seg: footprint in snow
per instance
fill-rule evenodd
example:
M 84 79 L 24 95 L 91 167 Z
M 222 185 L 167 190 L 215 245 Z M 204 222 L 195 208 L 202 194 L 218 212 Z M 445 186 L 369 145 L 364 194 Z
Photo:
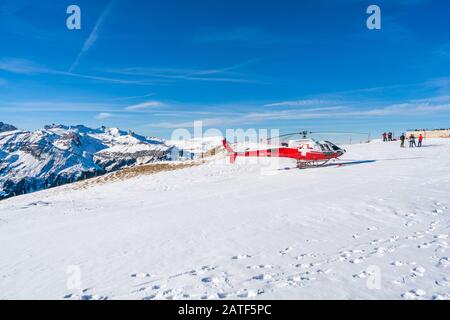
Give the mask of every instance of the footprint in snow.
M 449 300 L 450 298 L 450 294 L 435 294 L 432 296 L 432 300 Z
M 231 295 L 228 293 L 222 292 L 218 292 L 220 293 L 217 293 L 218 298 L 221 299 L 225 299 Z
M 400 238 L 401 237 L 397 235 L 393 235 L 395 236 L 391 236 L 389 239 L 389 242 L 395 242 L 399 240 Z
M 417 248 L 421 249 L 425 249 L 430 247 L 432 245 L 429 243 L 424 243 L 422 244 L 417 246 Z
M 374 249 L 374 254 L 379 256 L 383 256 L 385 253 L 389 251 L 390 250 L 384 247 L 379 247 Z
M 435 281 L 436 285 L 444 287 L 450 287 L 450 278 L 446 277 L 443 278 L 443 279 L 439 281 Z
M 425 291 L 421 289 L 413 289 L 401 295 L 403 299 L 416 299 L 425 295 L 426 295 L 426 291 Z
M 152 285 L 154 286 L 146 287 L 142 287 L 137 290 L 137 292 L 144 292 L 155 291 L 161 289 L 161 286 L 159 285 Z
M 136 278 L 147 278 L 152 277 L 152 275 L 148 273 L 135 273 L 137 274 L 132 274 L 131 277 Z
M 295 267 L 298 268 L 302 268 L 304 269 L 311 268 L 317 265 L 318 264 L 308 263 L 304 263 L 300 264 L 296 264 Z
M 173 300 L 180 297 L 181 292 L 182 293 L 180 289 L 167 289 L 161 293 L 157 294 L 155 298 L 161 298 L 161 297 L 168 300 Z
M 350 263 L 354 264 L 358 264 L 362 262 L 363 262 L 364 258 L 362 257 L 358 257 L 360 258 L 356 258 L 349 261 Z
M 204 265 L 206 266 L 202 266 L 201 269 L 203 271 L 211 271 L 216 269 L 217 267 L 213 265 Z
M 41 206 L 48 206 L 52 203 L 49 202 L 41 201 L 35 201 L 37 202 L 32 202 L 28 204 L 21 208 L 23 209 L 30 208 L 28 207 Z
M 311 277 L 304 275 L 295 275 L 297 276 L 292 276 L 287 279 L 288 281 L 293 282 L 310 281 L 315 281 L 316 279 L 315 277 Z
M 408 236 L 404 239 L 409 240 L 416 240 L 424 238 L 424 235 L 420 234 L 416 234 L 418 235 Z
M 328 269 L 322 270 L 324 269 L 319 269 L 315 272 L 317 272 L 317 274 L 328 274 L 332 272 L 332 269 Z
M 107 296 L 93 295 L 82 295 L 80 299 L 81 300 L 108 300 L 108 297 Z
M 272 275 L 268 274 L 262 274 L 255 276 L 251 279 L 258 280 L 270 280 L 274 277 Z
M 222 299 L 219 293 L 214 293 L 212 294 L 205 294 L 200 297 L 201 300 L 213 300 Z
M 237 297 L 242 298 L 251 298 L 255 297 L 264 293 L 264 291 L 263 289 L 259 289 L 257 290 L 244 290 L 244 291 L 237 294 Z
M 438 267 L 443 268 L 448 268 L 446 267 L 450 266 L 450 261 L 448 257 L 444 257 L 440 259 L 437 265 Z
M 248 266 L 245 268 L 250 269 L 271 269 L 274 267 L 271 265 L 254 265 L 252 266 Z
M 215 276 L 205 277 L 201 279 L 201 282 L 208 285 L 212 285 L 216 286 L 221 285 L 231 286 L 230 283 L 230 282 L 226 273 L 222 273 L 221 276 Z
M 339 251 L 340 257 L 347 258 L 351 256 L 353 252 L 354 251 L 341 251 L 340 253 Z
M 400 286 L 404 285 L 404 282 L 403 281 L 393 280 L 395 281 L 390 282 L 395 285 Z
M 411 270 L 412 274 L 410 275 L 413 277 L 423 277 L 426 271 L 426 269 L 420 266 L 417 267 Z
M 366 271 L 363 271 L 357 274 L 354 274 L 353 277 L 356 278 L 360 279 L 365 278 L 371 275 L 370 273 Z
M 415 224 L 414 223 L 413 221 L 409 221 L 404 224 L 406 227 L 410 227 Z
M 291 251 L 292 251 L 293 248 L 292 247 L 288 247 L 284 249 L 279 252 L 281 255 L 285 255 Z
M 294 259 L 299 260 L 306 258 L 306 257 L 315 258 L 317 257 L 317 255 L 312 253 L 306 253 L 302 254 L 298 256 Z
M 106 296 L 102 296 L 95 294 L 85 294 L 87 290 L 83 290 L 83 294 L 69 294 L 63 297 L 64 299 L 79 300 L 108 300 L 108 297 Z
M 176 276 L 180 276 L 184 274 L 188 274 L 194 276 L 202 275 L 208 272 L 208 271 L 212 271 L 218 268 L 214 265 L 206 265 L 204 266 L 203 266 L 199 269 L 193 269 L 190 271 L 186 273 L 182 273 Z
M 247 255 L 249 254 L 246 254 L 242 255 L 237 255 L 232 257 L 233 260 L 237 260 L 248 259 L 252 257 L 253 256 Z
M 445 241 L 444 241 L 440 240 L 442 241 L 437 241 L 436 244 L 438 246 L 441 248 L 448 248 L 449 246 L 447 242 Z

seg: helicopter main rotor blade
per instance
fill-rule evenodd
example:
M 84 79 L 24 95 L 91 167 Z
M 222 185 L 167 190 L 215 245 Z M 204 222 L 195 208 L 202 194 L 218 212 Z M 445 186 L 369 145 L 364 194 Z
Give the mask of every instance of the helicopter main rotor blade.
M 291 134 L 286 134 L 280 135 L 276 137 L 273 137 L 266 140 L 268 141 L 272 140 L 274 139 L 286 137 L 300 134 L 302 133 L 289 133 Z
M 291 137 L 289 136 L 299 135 L 305 138 L 307 135 L 312 134 L 354 134 L 365 135 L 369 135 L 369 133 L 356 132 L 342 131 L 314 131 L 316 132 L 306 131 L 307 130 L 299 132 L 298 132 L 280 135 L 276 137 L 273 137 L 266 140 L 269 141 L 279 138 Z
M 367 135 L 370 133 L 354 132 L 337 131 L 323 131 L 321 132 L 308 132 L 311 134 L 328 134 L 326 133 L 333 134 L 354 134 Z

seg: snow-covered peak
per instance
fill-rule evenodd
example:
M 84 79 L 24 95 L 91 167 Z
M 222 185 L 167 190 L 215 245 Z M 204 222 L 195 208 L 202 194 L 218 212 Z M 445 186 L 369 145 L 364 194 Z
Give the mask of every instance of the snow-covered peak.
M 1 122 L 0 123 L 0 133 L 5 132 L 17 130 L 17 128 L 11 125 Z
M 175 159 L 179 156 L 177 150 L 165 144 L 160 140 L 147 138 L 130 131 L 124 131 L 117 128 L 106 128 L 92 129 L 82 125 L 70 126 L 58 124 L 46 126 L 42 129 L 32 132 L 17 130 L 12 126 L 1 124 L 6 131 L 0 133 L 0 191 L 0 198 L 8 197 L 70 182 L 96 175 L 140 164 L 145 164 L 158 161 Z

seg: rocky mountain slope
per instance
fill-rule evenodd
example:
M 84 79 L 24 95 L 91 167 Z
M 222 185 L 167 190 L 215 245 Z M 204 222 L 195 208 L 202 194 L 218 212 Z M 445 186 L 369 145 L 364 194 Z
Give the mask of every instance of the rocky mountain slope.
M 176 147 L 166 145 L 162 140 L 144 137 L 131 132 L 122 131 L 116 128 L 105 128 L 93 129 L 83 126 L 72 126 L 56 125 L 46 126 L 42 129 L 33 132 L 18 130 L 14 127 L 0 122 L 0 199 L 60 185 L 132 166 L 160 161 L 178 159 L 180 152 Z

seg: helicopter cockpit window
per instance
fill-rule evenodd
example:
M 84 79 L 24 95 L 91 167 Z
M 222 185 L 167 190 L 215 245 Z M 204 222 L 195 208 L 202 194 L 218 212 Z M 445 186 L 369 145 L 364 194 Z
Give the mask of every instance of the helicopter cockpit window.
M 323 151 L 327 152 L 328 151 L 332 151 L 330 147 L 329 148 L 328 144 L 324 143 L 323 145 L 321 142 L 320 146 L 322 150 Z
M 325 142 L 335 151 L 338 151 L 342 149 L 340 148 L 336 145 L 328 141 Z

